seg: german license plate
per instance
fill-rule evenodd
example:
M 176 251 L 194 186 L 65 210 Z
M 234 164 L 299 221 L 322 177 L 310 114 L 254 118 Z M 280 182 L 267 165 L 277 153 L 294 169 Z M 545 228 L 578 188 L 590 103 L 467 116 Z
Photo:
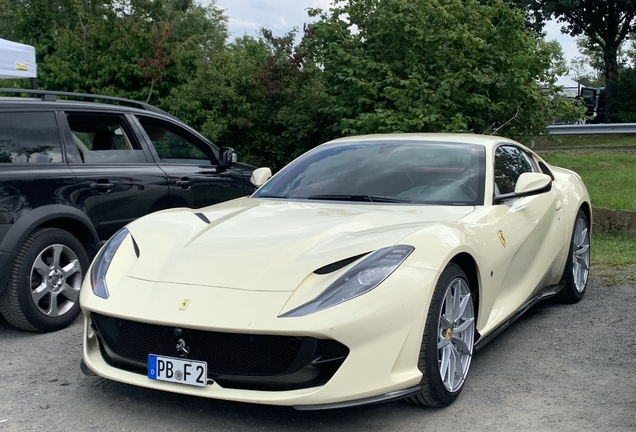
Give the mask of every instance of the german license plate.
M 207 363 L 202 361 L 198 361 L 154 355 L 150 354 L 148 357 L 148 379 L 165 381 L 194 386 L 205 387 L 207 383 Z

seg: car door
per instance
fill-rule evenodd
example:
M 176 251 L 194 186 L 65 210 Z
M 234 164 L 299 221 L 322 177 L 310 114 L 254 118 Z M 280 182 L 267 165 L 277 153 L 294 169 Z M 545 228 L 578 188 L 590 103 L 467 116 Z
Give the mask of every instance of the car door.
M 64 113 L 67 127 L 65 131 L 66 148 L 69 153 L 70 167 L 77 177 L 79 192 L 78 199 L 84 206 L 101 240 L 106 240 L 126 224 L 146 214 L 170 207 L 170 194 L 165 173 L 154 163 L 148 149 L 144 149 L 140 141 L 135 135 L 125 114 L 94 112 L 79 112 L 69 111 Z
M 250 194 L 254 191 L 254 186 L 249 183 L 249 172 L 245 172 L 236 166 L 225 168 L 218 164 L 218 149 L 198 136 L 177 123 L 149 116 L 137 115 L 139 126 L 143 131 L 149 144 L 154 150 L 153 154 L 157 159 L 159 165 L 167 175 L 170 187 L 171 197 L 171 205 L 175 207 L 186 206 L 192 208 L 198 208 L 214 204 Z
M 2 181 L 0 181 L 0 240 L 16 221 L 33 210 L 49 205 L 60 204 L 68 204 L 77 192 L 77 186 L 75 176 L 63 159 L 63 152 L 55 112 L 51 110 L 47 111 L 29 110 L 31 111 L 0 111 L 0 169 Z M 11 245 L 16 247 L 21 245 Z
M 538 291 L 550 283 L 558 269 L 552 264 L 560 261 L 562 254 L 568 252 L 564 250 L 566 234 L 565 222 L 561 212 L 563 204 L 560 192 L 557 187 L 540 194 L 498 202 L 497 196 L 513 192 L 520 175 L 525 172 L 541 172 L 533 156 L 517 146 L 510 144 L 506 144 L 496 147 L 494 156 L 495 194 L 494 200 L 499 214 L 508 229 L 500 231 L 500 239 L 506 250 L 508 264 L 500 295 L 497 302 L 505 317 L 515 311 Z

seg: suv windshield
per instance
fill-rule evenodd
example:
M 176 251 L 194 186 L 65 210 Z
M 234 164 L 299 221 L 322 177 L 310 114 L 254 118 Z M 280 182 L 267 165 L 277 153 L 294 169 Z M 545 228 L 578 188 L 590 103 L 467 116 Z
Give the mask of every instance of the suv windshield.
M 252 196 L 263 198 L 270 197 L 296 199 L 429 204 L 454 205 L 482 205 L 484 196 L 485 148 L 479 145 L 408 141 L 373 141 L 322 145 L 304 155 L 286 167 Z

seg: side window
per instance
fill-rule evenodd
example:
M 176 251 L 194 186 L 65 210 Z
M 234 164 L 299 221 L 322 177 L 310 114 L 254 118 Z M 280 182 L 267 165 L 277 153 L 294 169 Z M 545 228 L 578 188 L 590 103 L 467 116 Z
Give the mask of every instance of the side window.
M 212 165 L 211 156 L 205 150 L 204 143 L 200 143 L 195 137 L 191 137 L 185 130 L 181 130 L 177 127 L 167 122 L 138 115 L 138 119 L 144 130 L 150 139 L 162 163 L 175 164 L 183 164 Z
M 515 187 L 518 179 L 522 173 L 535 171 L 527 155 L 516 147 L 503 145 L 498 147 L 495 152 L 494 170 L 495 180 L 495 195 L 505 194 L 514 192 Z
M 126 125 L 126 121 L 122 116 L 114 115 L 68 113 L 67 118 L 73 141 L 79 152 L 82 161 L 86 164 L 112 163 L 123 164 L 143 163 L 147 162 L 144 152 L 134 140 Z
M 61 163 L 62 158 L 61 144 L 54 112 L 29 112 L 27 113 L 1 113 L 0 118 L 0 164 L 9 163 L 21 164 L 25 163 L 34 164 Z

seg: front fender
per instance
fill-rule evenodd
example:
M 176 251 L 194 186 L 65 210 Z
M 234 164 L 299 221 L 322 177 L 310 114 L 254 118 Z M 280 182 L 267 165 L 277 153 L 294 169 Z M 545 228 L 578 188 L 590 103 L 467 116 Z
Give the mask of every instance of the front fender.
M 11 225 L 0 243 L 0 294 L 4 293 L 10 272 L 10 267 L 15 259 L 20 248 L 29 234 L 39 227 L 46 226 L 57 226 L 56 221 L 66 220 L 69 224 L 81 224 L 81 229 L 88 232 L 89 256 L 96 251 L 100 243 L 96 232 L 89 218 L 81 211 L 73 207 L 62 205 L 50 205 L 37 208 L 30 211 Z

